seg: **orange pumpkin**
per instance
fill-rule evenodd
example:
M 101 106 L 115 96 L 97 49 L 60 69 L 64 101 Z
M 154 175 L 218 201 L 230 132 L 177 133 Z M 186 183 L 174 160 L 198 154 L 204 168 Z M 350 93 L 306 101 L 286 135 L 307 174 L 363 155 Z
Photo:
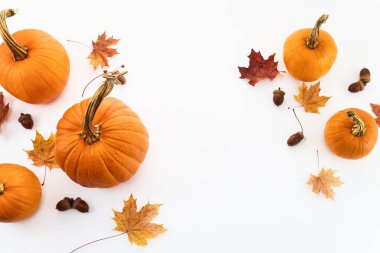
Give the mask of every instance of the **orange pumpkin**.
M 86 187 L 93 187 L 106 188 L 111 187 L 126 181 L 135 174 L 146 155 L 148 148 L 148 134 L 143 124 L 137 115 L 126 105 L 121 100 L 114 98 L 105 98 L 111 91 L 115 84 L 120 84 L 124 77 L 124 73 L 113 72 L 102 75 L 106 79 L 96 92 L 92 99 L 87 99 L 78 104 L 74 105 L 66 111 L 57 126 L 56 143 L 56 158 L 59 165 L 74 182 Z
M 328 15 L 322 15 L 318 20 L 313 29 L 307 28 L 298 30 L 293 33 L 286 39 L 283 50 L 283 55 L 285 64 L 288 71 L 292 76 L 298 80 L 309 82 L 318 80 L 328 72 L 332 66 L 337 56 L 337 46 L 330 34 L 320 29 L 321 24 L 327 20 Z
M 0 60 L 1 64 L 0 75 L 0 83 L 4 89 L 17 98 L 28 103 L 37 104 L 49 102 L 57 97 L 62 91 L 67 84 L 70 68 L 69 59 L 65 49 L 57 40 L 47 33 L 40 30 L 30 29 L 20 30 L 12 35 L 9 33 L 5 19 L 16 14 L 15 10 L 8 9 L 0 12 L 0 33 L 4 41 L 0 46 Z
M 41 185 L 36 176 L 31 171 L 24 167 L 16 164 L 0 164 L 0 222 L 15 222 L 27 218 L 35 212 L 39 206 L 42 192 Z
M 378 133 L 378 127 L 374 118 L 368 112 L 355 108 L 347 108 L 349 109 L 342 110 L 333 115 L 327 122 L 325 127 L 324 134 L 325 141 L 327 145 L 333 153 L 343 158 L 350 159 L 359 159 L 369 154 L 374 148 L 377 141 Z

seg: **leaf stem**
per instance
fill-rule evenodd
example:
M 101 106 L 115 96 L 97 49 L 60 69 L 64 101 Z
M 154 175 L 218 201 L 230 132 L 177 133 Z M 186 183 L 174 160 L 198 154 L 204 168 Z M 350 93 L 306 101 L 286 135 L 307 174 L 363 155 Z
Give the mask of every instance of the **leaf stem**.
M 304 130 L 303 132 L 303 127 L 293 107 L 292 109 L 294 114 L 301 128 L 303 134 Z M 290 108 L 291 107 L 287 108 L 290 109 Z
M 104 73 L 106 73 L 107 73 L 106 69 L 105 72 L 104 71 L 103 73 L 98 75 L 98 76 L 95 77 L 87 83 L 85 87 L 82 92 L 82 98 L 84 95 L 85 91 L 90 84 L 95 80 L 100 77 L 103 76 Z
M 41 186 L 44 186 L 46 177 L 46 164 L 44 167 L 44 172 L 43 183 L 42 181 Z
M 317 173 L 319 176 L 320 167 L 319 152 L 317 148 L 316 153 L 317 151 L 317 162 L 318 166 L 317 169 Z
M 69 252 L 72 253 L 86 246 L 94 243 L 100 241 L 116 237 L 126 234 L 128 232 L 125 232 L 115 235 L 107 237 L 106 237 L 92 241 L 82 245 L 78 247 L 71 251 Z
M 90 49 L 91 50 L 92 50 L 94 49 L 85 44 L 81 42 L 71 40 L 67 40 L 68 42 L 80 44 Z

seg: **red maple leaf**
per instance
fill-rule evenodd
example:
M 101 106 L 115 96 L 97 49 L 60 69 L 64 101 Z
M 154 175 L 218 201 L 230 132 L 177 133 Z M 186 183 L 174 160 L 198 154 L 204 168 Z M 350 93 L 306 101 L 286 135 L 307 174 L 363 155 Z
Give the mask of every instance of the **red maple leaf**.
M 248 57 L 250 60 L 248 68 L 244 67 L 238 67 L 241 74 L 241 79 L 249 79 L 249 84 L 253 86 L 258 82 L 263 79 L 268 78 L 272 80 L 276 77 L 279 72 L 277 68 L 278 62 L 274 62 L 275 53 L 271 55 L 265 60 L 262 55 L 260 51 L 256 53 L 252 48 L 251 53 Z

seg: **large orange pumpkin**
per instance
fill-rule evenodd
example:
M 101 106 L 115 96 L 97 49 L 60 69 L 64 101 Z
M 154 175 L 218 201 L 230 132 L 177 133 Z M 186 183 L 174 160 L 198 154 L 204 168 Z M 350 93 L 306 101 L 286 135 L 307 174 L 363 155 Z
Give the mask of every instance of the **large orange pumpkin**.
M 14 164 L 0 164 L 0 222 L 15 222 L 27 218 L 35 212 L 39 206 L 42 192 L 41 185 L 34 173 L 22 166 Z
M 91 99 L 87 99 L 78 104 L 74 105 L 66 111 L 57 126 L 56 143 L 56 158 L 59 165 L 74 182 L 86 187 L 94 187 L 105 188 L 114 186 L 122 182 L 126 181 L 133 176 L 145 158 L 148 147 L 148 134 L 143 124 L 137 115 L 126 105 L 121 100 L 114 98 L 105 98 L 110 92 L 115 84 L 120 84 L 121 77 L 125 72 L 120 74 L 112 73 L 103 75 L 106 79 Z
M 13 9 L 8 9 L 0 12 L 0 33 L 4 41 L 0 46 L 0 61 L 1 65 L 0 72 L 0 83 L 4 89 L 20 100 L 30 103 L 36 104 L 49 102 L 57 97 L 62 91 L 67 83 L 70 69 L 69 59 L 65 49 L 57 40 L 47 33 L 40 30 L 30 29 L 20 30 L 12 35 L 9 33 L 5 19 L 12 16 L 16 13 Z
M 322 15 L 318 20 L 313 29 L 309 28 L 301 29 L 294 32 L 286 39 L 283 50 L 283 55 L 285 64 L 288 71 L 292 76 L 298 80 L 309 82 L 317 80 L 328 72 L 332 66 L 337 56 L 337 46 L 330 34 L 320 29 L 321 24 L 327 20 L 328 15 Z
M 333 153 L 343 158 L 350 159 L 359 159 L 369 154 L 375 146 L 378 136 L 378 127 L 374 118 L 368 112 L 355 108 L 349 108 L 340 111 L 335 114 L 327 121 L 324 133 L 325 141 L 327 145 Z

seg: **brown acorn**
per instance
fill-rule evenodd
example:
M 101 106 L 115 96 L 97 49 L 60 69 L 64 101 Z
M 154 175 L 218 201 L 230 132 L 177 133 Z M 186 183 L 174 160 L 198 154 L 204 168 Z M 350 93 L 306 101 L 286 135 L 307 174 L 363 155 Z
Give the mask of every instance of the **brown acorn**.
M 87 203 L 79 197 L 75 199 L 73 203 L 72 208 L 73 208 L 79 211 L 80 212 L 84 213 L 89 211 L 89 207 Z
M 126 79 L 124 75 L 122 75 L 117 78 L 120 83 L 122 84 L 126 84 Z
M 26 114 L 22 113 L 21 114 L 18 120 L 24 128 L 28 129 L 32 129 L 33 127 L 33 120 L 30 114 Z
M 126 84 L 126 79 L 124 75 L 121 75 L 117 77 L 118 81 L 122 84 Z M 118 71 L 113 72 L 114 75 L 117 75 L 121 73 Z M 122 67 L 124 66 L 123 64 Z
M 298 132 L 294 134 L 289 137 L 287 141 L 288 146 L 293 146 L 297 145 L 300 141 L 304 139 L 304 135 L 303 132 Z
M 369 83 L 371 79 L 371 75 L 369 70 L 367 68 L 363 68 L 360 72 L 360 80 L 349 85 L 348 90 L 353 93 L 355 93 L 364 90 L 365 86 Z
M 293 134 L 288 138 L 287 142 L 288 146 L 294 146 L 298 144 L 301 140 L 305 139 L 305 137 L 303 133 L 303 127 L 300 121 L 297 116 L 296 112 L 295 111 L 293 107 L 292 111 L 293 110 L 294 115 L 298 122 L 301 128 L 301 131 L 299 131 L 294 134 Z M 288 109 L 290 109 L 289 107 Z
M 281 90 L 280 86 L 278 89 L 273 91 L 273 101 L 275 105 L 279 106 L 283 103 L 284 99 L 285 92 Z
M 56 204 L 56 209 L 60 211 L 65 211 L 72 208 L 74 200 L 71 198 L 66 197 L 60 201 Z
M 363 68 L 360 72 L 360 82 L 361 80 L 364 84 L 365 85 L 370 82 L 371 78 L 371 75 L 369 69 L 365 68 Z
M 348 89 L 349 91 L 353 93 L 354 93 L 364 90 L 365 85 L 362 81 L 358 81 L 353 83 L 348 87 Z

